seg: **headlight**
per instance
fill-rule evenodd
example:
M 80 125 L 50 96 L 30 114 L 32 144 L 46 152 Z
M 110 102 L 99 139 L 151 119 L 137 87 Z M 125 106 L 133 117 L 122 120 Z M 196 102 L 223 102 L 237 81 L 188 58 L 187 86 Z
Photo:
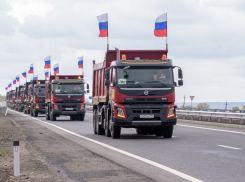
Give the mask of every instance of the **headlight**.
M 125 116 L 123 110 L 123 109 L 118 107 L 117 110 L 117 116 L 125 118 Z
M 59 110 L 57 105 L 54 104 L 53 106 L 54 110 Z
M 85 108 L 85 104 L 82 104 L 80 110 L 84 110 Z
M 171 108 L 170 109 L 168 114 L 168 118 L 173 117 L 175 114 L 175 108 L 173 107 Z

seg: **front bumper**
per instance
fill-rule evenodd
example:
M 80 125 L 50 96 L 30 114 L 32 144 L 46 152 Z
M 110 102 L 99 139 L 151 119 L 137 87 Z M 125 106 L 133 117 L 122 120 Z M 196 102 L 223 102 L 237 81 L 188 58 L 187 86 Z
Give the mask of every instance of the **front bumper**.
M 135 121 L 129 118 L 128 119 L 124 119 L 113 117 L 113 121 L 115 126 L 128 127 L 146 127 L 163 126 L 167 126 L 176 125 L 177 121 L 177 117 L 172 118 L 168 119 L 160 120 L 135 120 Z
M 53 114 L 60 115 L 79 115 L 84 114 L 87 112 L 85 110 L 75 111 L 61 111 L 53 110 L 53 112 L 52 110 Z
M 86 113 L 86 112 L 85 108 L 84 110 L 80 110 L 81 104 L 82 103 L 58 103 L 58 106 L 59 110 L 54 110 L 53 108 L 52 112 L 57 115 L 81 115 Z

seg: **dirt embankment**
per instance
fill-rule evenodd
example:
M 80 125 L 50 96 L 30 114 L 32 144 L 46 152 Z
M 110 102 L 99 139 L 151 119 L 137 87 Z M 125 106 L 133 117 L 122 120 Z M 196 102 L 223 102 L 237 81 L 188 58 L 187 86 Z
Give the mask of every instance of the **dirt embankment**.
M 0 181 L 43 181 L 47 182 L 52 181 L 103 181 L 107 182 L 110 181 L 152 181 L 152 180 L 140 174 L 125 168 L 106 159 L 67 139 L 30 120 L 29 118 L 15 114 L 13 114 L 6 117 L 0 115 Z M 20 141 L 20 162 L 21 176 L 18 178 L 13 176 L 13 141 Z

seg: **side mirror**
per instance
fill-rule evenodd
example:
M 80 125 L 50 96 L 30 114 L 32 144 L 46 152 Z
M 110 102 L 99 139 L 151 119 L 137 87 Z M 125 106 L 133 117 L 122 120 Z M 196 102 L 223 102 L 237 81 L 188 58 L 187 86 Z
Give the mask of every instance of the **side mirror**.
M 51 89 L 51 84 L 48 84 L 48 89 Z
M 89 89 L 88 91 L 87 89 L 87 93 L 90 93 Z
M 89 90 L 89 84 L 87 84 L 87 90 Z
M 181 68 L 179 68 L 178 71 L 178 77 L 179 79 L 183 79 L 183 72 Z
M 108 80 L 109 80 L 110 71 L 111 70 L 107 68 L 105 71 L 105 79 Z
M 47 92 L 50 93 L 51 93 L 49 89 Z
M 105 86 L 109 86 L 110 85 L 110 81 L 109 80 L 105 80 Z
M 183 86 L 183 80 L 178 80 L 178 86 Z

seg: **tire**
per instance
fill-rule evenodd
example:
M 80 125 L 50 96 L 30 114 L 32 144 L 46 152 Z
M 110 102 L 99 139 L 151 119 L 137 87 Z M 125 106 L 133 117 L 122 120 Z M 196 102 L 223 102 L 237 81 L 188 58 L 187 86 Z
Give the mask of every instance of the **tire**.
M 80 114 L 82 115 L 78 115 L 77 117 L 79 121 L 84 121 L 85 114 Z
M 109 123 L 108 118 L 109 110 L 108 108 L 105 114 L 104 125 L 105 133 L 106 137 L 111 137 L 111 133 L 109 127 Z
M 56 121 L 56 115 L 51 112 L 50 119 L 52 121 Z
M 35 109 L 33 109 L 33 115 L 34 117 L 38 117 L 38 112 L 35 111 Z
M 31 105 L 30 110 L 30 116 L 33 116 L 33 110 Z
M 111 128 L 111 136 L 113 139 L 120 138 L 121 131 L 121 127 L 116 126 L 113 124 Z
M 148 135 L 149 131 L 149 128 L 141 128 L 140 131 L 141 135 Z
M 164 138 L 172 138 L 173 130 L 174 127 L 172 126 L 167 126 L 163 127 L 163 134 Z
M 46 120 L 50 120 L 49 109 L 48 105 L 47 107 L 46 105 L 45 115 L 46 113 Z
M 94 134 L 97 134 L 97 126 L 96 128 L 97 122 L 97 118 L 96 117 L 97 113 L 97 109 L 96 108 L 93 112 L 93 128 Z
M 26 110 L 24 108 L 24 114 L 26 114 Z
M 103 127 L 101 126 L 103 125 L 99 125 L 99 121 L 98 123 L 99 119 L 102 120 L 102 115 L 100 118 L 98 115 L 98 111 L 96 115 L 97 118 L 96 123 L 96 129 L 97 127 L 96 131 L 97 129 L 97 134 L 100 135 L 104 135 L 105 133 L 105 131 Z
M 163 136 L 163 128 L 161 127 L 157 127 L 159 128 L 155 128 L 155 135 L 158 137 Z

